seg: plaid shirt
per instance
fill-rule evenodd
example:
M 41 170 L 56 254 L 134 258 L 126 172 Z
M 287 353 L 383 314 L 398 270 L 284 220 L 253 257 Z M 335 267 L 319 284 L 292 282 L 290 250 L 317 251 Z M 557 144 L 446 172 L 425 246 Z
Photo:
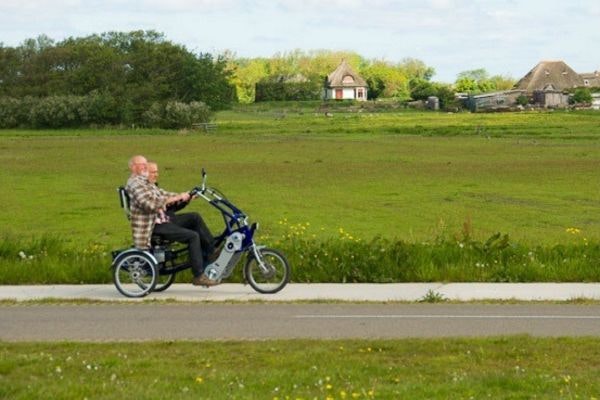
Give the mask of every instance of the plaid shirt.
M 160 211 L 164 209 L 168 197 L 177 195 L 177 193 L 168 192 L 149 182 L 146 177 L 139 175 L 133 175 L 128 179 L 126 190 L 130 198 L 131 223 L 134 246 L 141 249 L 149 249 L 153 229 Z

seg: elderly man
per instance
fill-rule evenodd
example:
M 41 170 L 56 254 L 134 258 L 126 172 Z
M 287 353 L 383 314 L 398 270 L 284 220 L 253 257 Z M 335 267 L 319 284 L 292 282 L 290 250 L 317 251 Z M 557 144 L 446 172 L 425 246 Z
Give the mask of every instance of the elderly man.
M 175 234 L 179 234 L 180 229 L 174 228 L 172 225 L 194 231 L 198 234 L 204 254 L 208 255 L 209 259 L 213 257 L 215 249 L 214 244 L 214 238 L 201 216 L 195 212 L 176 214 L 176 212 L 188 205 L 191 198 L 184 200 L 168 205 L 166 209 L 166 215 L 168 223 L 155 224 L 154 233 L 171 240 L 178 241 L 171 232 L 175 231 Z M 158 182 L 159 172 L 157 163 L 148 161 L 147 165 L 148 181 L 158 187 Z M 166 194 L 164 190 L 159 187 L 160 191 Z
M 132 157 L 129 162 L 129 167 L 131 174 L 127 182 L 126 190 L 130 198 L 131 222 L 134 244 L 138 248 L 147 249 L 151 247 L 150 241 L 153 232 L 168 240 L 176 241 L 188 245 L 192 270 L 194 277 L 192 283 L 195 285 L 212 286 L 218 283 L 202 274 L 204 267 L 203 263 L 201 235 L 196 231 L 171 222 L 166 210 L 167 206 L 181 202 L 189 202 L 191 197 L 188 192 L 178 193 L 168 192 L 159 188 L 149 180 L 148 163 L 145 157 L 138 155 Z M 214 250 L 211 243 L 204 242 L 210 255 Z M 185 224 L 190 223 L 186 217 Z

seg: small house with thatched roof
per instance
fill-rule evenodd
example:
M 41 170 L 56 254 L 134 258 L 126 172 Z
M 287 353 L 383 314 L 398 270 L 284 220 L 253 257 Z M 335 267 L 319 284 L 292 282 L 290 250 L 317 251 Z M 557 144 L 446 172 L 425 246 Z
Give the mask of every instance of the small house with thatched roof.
M 516 84 L 515 89 L 524 90 L 528 93 L 533 93 L 536 91 L 543 91 L 547 90 L 556 91 L 562 91 L 584 86 L 584 81 L 582 77 L 572 69 L 564 61 L 541 61 L 520 80 Z
M 368 86 L 365 80 L 353 70 L 351 66 L 344 60 L 342 60 L 338 67 L 330 74 L 327 77 L 324 90 L 324 99 L 351 100 L 365 101 L 367 98 L 367 88 Z

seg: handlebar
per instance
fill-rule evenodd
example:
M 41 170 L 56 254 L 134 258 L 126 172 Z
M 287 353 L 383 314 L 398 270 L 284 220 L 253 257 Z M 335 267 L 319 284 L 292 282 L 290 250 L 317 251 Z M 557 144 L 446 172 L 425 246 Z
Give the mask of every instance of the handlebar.
M 223 214 L 228 216 L 231 220 L 242 220 L 246 223 L 246 214 L 229 201 L 227 200 L 226 196 L 215 188 L 209 187 L 206 185 L 207 179 L 207 173 L 203 167 L 202 170 L 202 183 L 200 187 L 193 188 L 189 193 L 192 196 L 199 196 L 220 210 Z
M 202 175 L 202 183 L 201 187 L 195 187 L 189 192 L 190 196 L 194 196 L 196 195 L 205 193 L 206 189 L 206 186 L 207 174 L 204 168 L 202 168 L 201 177 Z

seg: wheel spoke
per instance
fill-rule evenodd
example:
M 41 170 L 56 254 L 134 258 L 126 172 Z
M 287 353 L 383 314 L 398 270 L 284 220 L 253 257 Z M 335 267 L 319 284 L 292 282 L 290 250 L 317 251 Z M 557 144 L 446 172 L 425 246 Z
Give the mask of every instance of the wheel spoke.
M 278 252 L 270 249 L 261 249 L 262 267 L 255 258 L 251 258 L 248 262 L 245 268 L 246 276 L 250 285 L 256 290 L 262 293 L 274 293 L 282 289 L 287 283 L 289 279 L 289 266 L 284 256 Z

